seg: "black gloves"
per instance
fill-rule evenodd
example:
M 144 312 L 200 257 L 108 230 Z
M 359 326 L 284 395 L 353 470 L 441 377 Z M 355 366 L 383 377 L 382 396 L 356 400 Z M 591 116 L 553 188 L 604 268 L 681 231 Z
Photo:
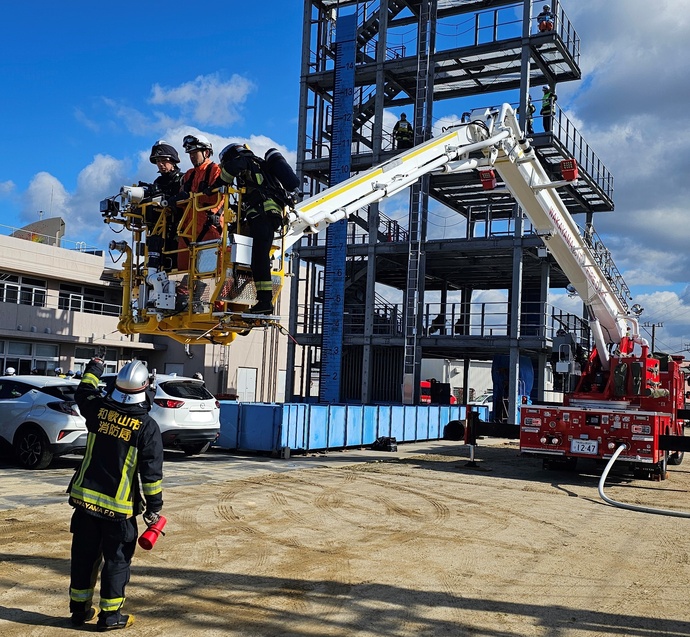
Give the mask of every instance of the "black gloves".
M 98 357 L 94 357 L 85 367 L 83 376 L 85 376 L 90 373 L 100 379 L 104 371 L 104 364 L 102 360 Z
M 159 520 L 160 516 L 160 511 L 152 511 L 148 509 L 143 513 L 143 519 L 148 528 L 153 525 Z

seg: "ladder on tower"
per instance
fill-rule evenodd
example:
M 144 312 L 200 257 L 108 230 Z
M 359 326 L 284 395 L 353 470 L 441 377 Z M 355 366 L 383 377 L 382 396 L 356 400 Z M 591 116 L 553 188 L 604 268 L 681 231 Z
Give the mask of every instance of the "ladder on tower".
M 428 207 L 429 189 L 429 176 L 425 175 L 412 186 L 410 201 L 408 266 L 406 287 L 404 328 L 405 332 L 404 361 L 404 378 L 403 403 L 417 402 L 419 369 L 421 365 L 421 353 L 419 345 L 419 338 L 421 334 L 421 304 L 420 289 L 423 285 L 424 269 L 424 259 L 423 244 L 425 239 L 424 216 Z M 431 54 L 434 44 L 434 36 L 432 29 L 435 22 L 437 0 L 422 0 L 419 7 L 419 22 L 418 65 L 415 91 L 414 132 L 415 146 L 430 138 L 431 110 L 432 106 L 429 93 L 433 83 L 431 61 Z

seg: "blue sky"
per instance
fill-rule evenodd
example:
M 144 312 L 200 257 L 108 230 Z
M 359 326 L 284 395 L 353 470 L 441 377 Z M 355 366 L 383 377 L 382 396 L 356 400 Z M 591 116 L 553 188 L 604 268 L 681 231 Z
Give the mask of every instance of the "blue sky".
M 70 193 L 76 192 L 80 172 L 100 155 L 129 163 L 121 167 L 127 175 L 139 177 L 139 153 L 173 130 L 186 126 L 209 131 L 224 137 L 247 137 L 258 132 L 290 148 L 295 149 L 302 12 L 298 2 L 269 1 L 211 4 L 201 20 L 191 2 L 132 2 L 128 0 L 96 4 L 82 0 L 13 3 L 3 7 L 3 23 L 21 27 L 4 29 L 2 47 L 2 75 L 5 97 L 0 104 L 6 148 L 11 148 L 0 161 L 0 180 L 5 196 L 0 202 L 0 223 L 13 225 L 32 216 L 31 203 L 47 211 L 51 201 L 26 201 L 24 196 L 37 172 L 44 171 L 56 178 Z M 169 140 L 180 148 L 180 139 Z M 53 212 L 57 212 L 54 193 Z M 68 227 L 68 236 L 76 231 Z
M 302 0 L 272 0 L 216 3 L 199 7 L 189 2 L 133 2 L 129 0 L 96 4 L 82 0 L 4 3 L 0 113 L 3 123 L 4 151 L 0 160 L 0 225 L 19 226 L 39 219 L 38 211 L 67 219 L 67 238 L 105 247 L 113 234 L 101 221 L 97 201 L 118 191 L 121 184 L 153 179 L 156 170 L 147 160 L 152 142 L 163 137 L 181 149 L 182 135 L 198 130 L 209 136 L 218 150 L 231 141 L 248 141 L 257 152 L 277 145 L 293 162 L 296 150 L 303 7 Z M 690 299 L 689 276 L 690 122 L 686 116 L 690 93 L 690 71 L 686 61 L 690 39 L 688 0 L 657 0 L 651 12 L 647 0 L 565 0 L 561 1 L 581 39 L 583 81 L 558 86 L 559 104 L 614 175 L 616 212 L 595 217 L 595 224 L 638 301 L 647 309 L 641 320 L 665 325 L 657 330 L 657 342 L 668 351 L 679 351 L 690 343 Z M 448 103 L 440 107 L 435 115 L 460 116 L 465 107 Z M 489 96 L 491 105 L 503 97 Z M 405 44 L 405 32 L 397 36 Z M 564 297 L 562 303 L 578 303 Z

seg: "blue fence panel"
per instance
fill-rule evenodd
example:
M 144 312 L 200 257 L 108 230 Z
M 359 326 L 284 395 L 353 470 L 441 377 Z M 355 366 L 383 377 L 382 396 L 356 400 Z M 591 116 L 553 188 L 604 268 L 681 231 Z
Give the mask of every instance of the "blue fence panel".
M 373 443 L 376 439 L 378 435 L 379 407 L 375 406 L 364 406 L 363 411 L 363 419 L 362 442 L 363 445 L 367 445 Z
M 282 417 L 282 407 L 274 404 L 242 404 L 240 409 L 239 426 L 239 449 L 271 452 L 276 451 L 279 445 L 279 434 Z
M 346 420 L 346 432 L 345 436 L 346 440 L 346 446 L 362 446 L 366 443 L 363 442 L 363 425 L 364 421 L 363 416 L 365 407 L 356 405 L 351 405 L 347 407 Z
M 347 407 L 344 405 L 332 405 L 329 410 L 328 431 L 327 447 L 331 448 L 346 447 L 346 417 Z
M 307 449 L 325 449 L 328 445 L 329 406 L 315 405 L 310 405 L 307 417 L 308 423 L 308 444 Z
M 220 401 L 220 434 L 215 444 L 216 446 L 229 449 L 238 449 L 239 427 L 239 404 L 235 401 Z
M 406 408 L 403 406 L 399 406 L 395 405 L 387 408 L 390 412 L 390 426 L 389 433 L 380 435 L 385 435 L 395 437 L 398 442 L 409 440 L 409 438 L 405 438 L 405 426 Z M 412 420 L 414 427 L 414 417 L 413 415 Z
M 438 418 L 438 407 L 430 408 L 418 407 L 416 410 L 416 417 L 415 440 L 425 440 L 429 439 L 429 424 L 430 420 Z
M 391 421 L 391 417 L 392 407 L 383 405 L 378 407 L 378 424 L 376 437 L 387 436 L 392 436 Z
M 287 413 L 283 412 L 284 416 L 282 426 L 284 431 L 287 430 L 287 436 L 284 432 L 283 439 L 287 442 L 282 446 L 287 446 L 293 449 L 307 449 L 307 425 L 308 421 L 309 405 L 303 404 L 291 404 Z

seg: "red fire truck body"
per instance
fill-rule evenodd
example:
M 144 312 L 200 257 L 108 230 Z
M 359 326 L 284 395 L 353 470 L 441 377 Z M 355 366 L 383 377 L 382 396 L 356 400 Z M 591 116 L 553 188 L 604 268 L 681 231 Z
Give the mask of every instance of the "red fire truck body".
M 678 417 L 684 410 L 686 380 L 681 368 L 682 356 L 670 356 L 650 357 L 647 345 L 643 344 L 638 355 L 632 353 L 611 357 L 608 362 L 608 370 L 603 370 L 599 357 L 594 354 L 589 360 L 575 390 L 564 397 L 564 406 L 527 406 L 523 408 L 521 421 L 520 446 L 522 453 L 543 458 L 546 466 L 561 464 L 572 467 L 582 458 L 607 461 L 622 444 L 625 448 L 618 458 L 637 473 L 661 479 L 665 477 L 667 463 L 679 464 L 683 456 L 682 452 L 668 453 L 672 445 L 660 445 L 661 436 L 683 436 L 684 420 Z M 634 344 L 624 337 L 619 347 L 623 351 L 630 351 Z

